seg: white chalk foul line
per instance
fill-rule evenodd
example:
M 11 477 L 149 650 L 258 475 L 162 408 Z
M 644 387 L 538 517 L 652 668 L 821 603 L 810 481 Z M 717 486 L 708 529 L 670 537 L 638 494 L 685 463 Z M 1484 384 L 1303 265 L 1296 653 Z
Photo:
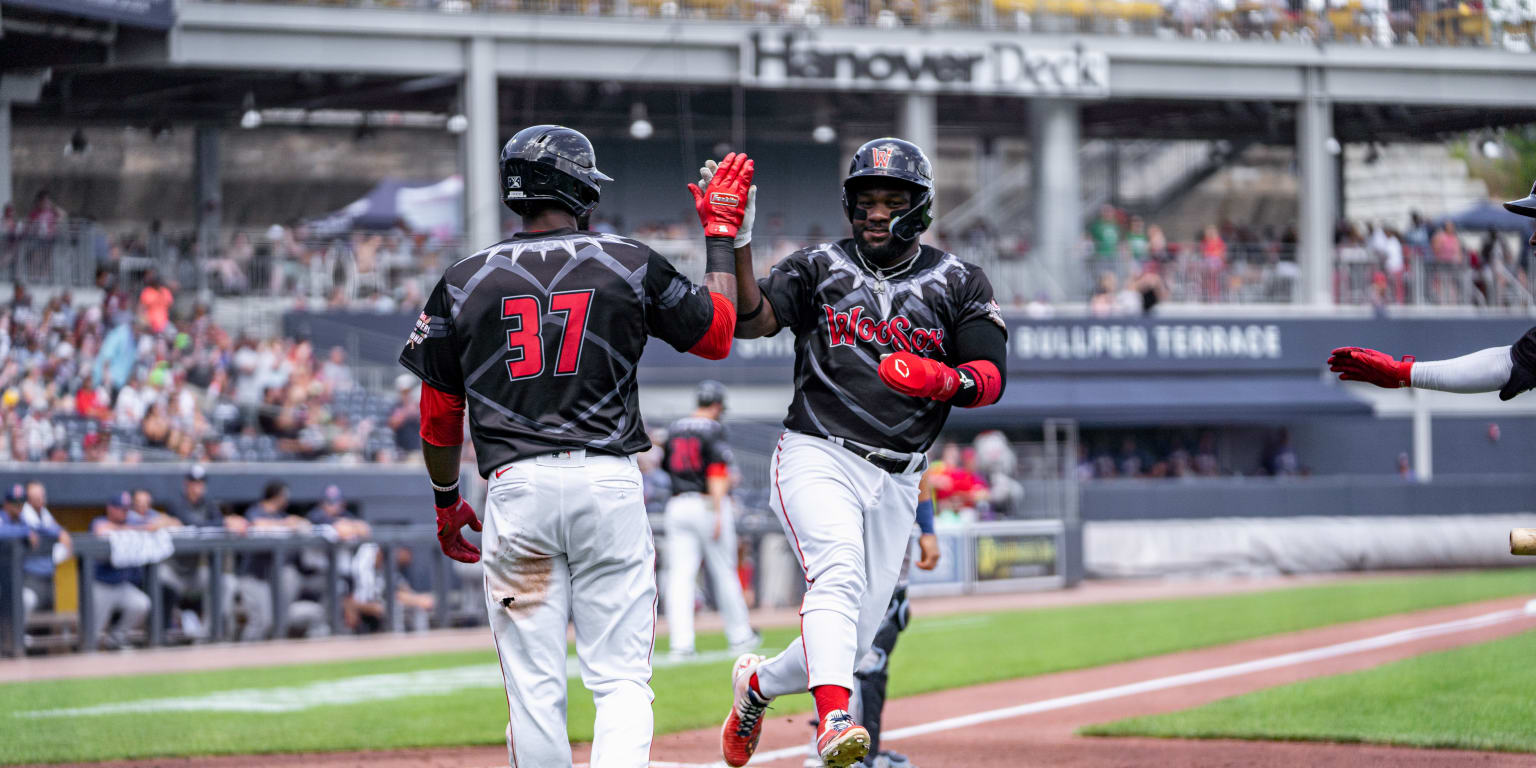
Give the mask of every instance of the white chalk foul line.
M 80 707 L 15 712 L 15 718 L 47 718 L 178 712 L 237 712 L 275 714 L 300 711 L 327 706 L 342 706 L 419 696 L 442 695 L 475 688 L 499 688 L 503 685 L 500 670 L 488 663 L 401 673 L 384 673 L 326 680 L 300 685 L 218 691 L 204 695 L 132 700 Z M 734 659 L 737 653 L 721 649 L 677 659 L 666 656 L 657 656 L 652 663 L 654 669 L 726 662 Z M 581 671 L 578 659 L 571 657 L 567 660 L 567 677 L 580 680 Z
M 1528 613 L 1521 609 L 1509 609 L 1469 618 L 1421 626 L 1361 639 L 1229 665 L 1159 678 L 941 720 L 882 732 L 882 742 L 897 740 L 1091 703 L 1202 683 L 1274 669 L 1298 665 L 1403 644 L 1421 639 L 1479 629 L 1526 617 Z M 806 756 L 808 747 L 801 745 L 756 754 L 749 764 L 755 766 Z M 688 768 L 714 768 L 724 763 L 691 764 Z

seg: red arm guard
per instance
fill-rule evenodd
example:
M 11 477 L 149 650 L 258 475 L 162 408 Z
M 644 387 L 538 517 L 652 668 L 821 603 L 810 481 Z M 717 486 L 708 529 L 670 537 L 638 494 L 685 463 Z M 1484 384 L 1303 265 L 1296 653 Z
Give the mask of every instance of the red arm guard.
M 958 369 L 966 372 L 974 382 L 975 388 L 975 399 L 970 403 L 961 407 L 980 407 L 996 403 L 1002 392 L 1003 379 L 999 369 L 989 360 L 977 360 L 961 365 Z
M 723 478 L 729 476 L 729 466 L 723 463 L 715 463 L 708 465 L 705 475 L 709 478 Z
M 736 315 L 735 307 L 729 300 L 719 293 L 711 293 L 713 312 L 710 326 L 703 336 L 688 352 L 705 359 L 718 360 L 726 358 L 729 354 L 735 329 Z
M 464 396 L 453 395 L 442 392 L 423 382 L 421 390 L 420 405 L 421 428 L 420 435 L 423 440 L 433 445 L 444 447 L 461 445 L 463 441 L 463 420 L 465 409 Z

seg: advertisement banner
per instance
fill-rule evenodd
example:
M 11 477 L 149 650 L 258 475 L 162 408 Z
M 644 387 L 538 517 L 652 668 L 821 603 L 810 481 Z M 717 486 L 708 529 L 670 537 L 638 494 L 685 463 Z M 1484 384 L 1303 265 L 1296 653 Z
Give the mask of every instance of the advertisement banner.
M 833 32 L 814 34 L 806 30 L 754 30 L 741 46 L 741 72 L 744 83 L 759 87 L 914 91 L 1066 96 L 1101 98 L 1109 96 L 1109 60 L 1106 53 L 1064 43 L 1060 47 L 1038 48 L 1021 43 L 1017 39 L 927 38 L 918 46 L 895 43 L 870 44 L 867 37 L 854 37 Z
M 1059 559 L 1059 533 L 1005 533 L 991 534 L 978 532 L 973 541 L 973 561 L 977 582 L 992 582 L 1060 576 Z

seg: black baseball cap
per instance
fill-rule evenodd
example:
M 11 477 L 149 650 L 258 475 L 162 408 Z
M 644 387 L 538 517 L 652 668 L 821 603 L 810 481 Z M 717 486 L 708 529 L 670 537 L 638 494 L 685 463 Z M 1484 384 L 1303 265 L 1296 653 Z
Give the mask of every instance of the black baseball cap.
M 1526 197 L 1518 200 L 1505 202 L 1503 205 L 1508 211 L 1523 216 L 1536 218 L 1536 184 L 1533 184 L 1530 194 Z
M 195 464 L 190 466 L 185 476 L 188 481 L 205 481 L 207 476 L 206 470 L 204 466 L 200 464 Z
M 19 483 L 10 485 L 7 489 L 4 500 L 8 503 L 20 502 L 25 499 L 25 486 Z
M 122 491 L 108 498 L 106 505 L 109 508 L 114 508 L 129 509 L 132 505 L 132 501 L 131 494 L 127 491 Z

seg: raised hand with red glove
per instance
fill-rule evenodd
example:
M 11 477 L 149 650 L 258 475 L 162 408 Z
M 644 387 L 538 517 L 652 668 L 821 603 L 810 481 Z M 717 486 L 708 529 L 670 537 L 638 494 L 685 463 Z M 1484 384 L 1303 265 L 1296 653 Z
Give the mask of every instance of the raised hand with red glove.
M 1328 361 L 1330 371 L 1337 373 L 1342 381 L 1363 381 L 1385 388 L 1398 388 L 1412 385 L 1411 370 L 1416 358 L 1412 356 L 1406 356 L 1400 361 L 1387 354 L 1373 349 L 1354 347 L 1342 347 L 1333 350 Z
M 719 163 L 705 189 L 696 183 L 689 184 L 689 189 L 694 199 L 696 211 L 707 236 L 736 238 L 746 216 L 754 171 L 754 162 L 743 153 L 730 153 Z
M 467 524 L 474 532 L 482 531 L 481 523 L 472 507 L 461 497 L 449 507 L 435 506 L 437 525 L 437 536 L 443 553 L 454 560 L 466 563 L 474 563 L 480 560 L 481 553 L 478 547 L 464 538 L 461 528 Z

